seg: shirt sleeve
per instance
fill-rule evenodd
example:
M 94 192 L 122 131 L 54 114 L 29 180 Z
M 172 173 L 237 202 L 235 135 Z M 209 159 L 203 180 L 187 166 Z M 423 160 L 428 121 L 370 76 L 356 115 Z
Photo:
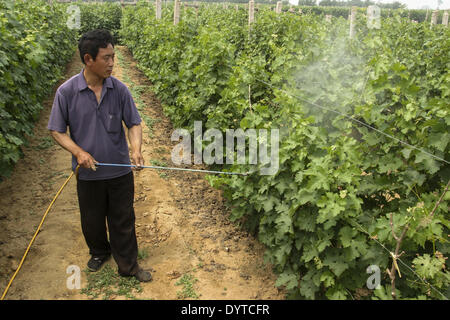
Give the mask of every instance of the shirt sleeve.
M 123 105 L 122 114 L 123 120 L 128 129 L 129 128 L 130 128 L 141 123 L 141 118 L 138 111 L 133 99 L 131 93 L 127 87 L 124 87 L 123 93 L 122 96 Z
M 47 128 L 50 130 L 57 131 L 63 133 L 67 132 L 68 118 L 68 103 L 66 97 L 63 96 L 59 90 L 57 90 L 55 96 Z

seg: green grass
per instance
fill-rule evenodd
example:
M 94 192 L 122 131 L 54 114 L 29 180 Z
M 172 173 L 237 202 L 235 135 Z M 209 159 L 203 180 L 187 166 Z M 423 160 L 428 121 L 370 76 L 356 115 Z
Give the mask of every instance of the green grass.
M 155 159 L 151 159 L 150 161 L 151 165 L 156 166 L 162 167 L 166 167 L 167 165 L 167 163 L 163 161 Z
M 115 52 L 116 56 L 119 61 L 119 63 L 127 67 L 129 66 L 129 64 L 125 59 L 121 52 L 119 51 L 121 50 L 115 50 Z
M 180 299 L 184 299 L 189 298 L 198 299 L 199 295 L 195 292 L 194 288 L 194 284 L 199 280 L 195 278 L 195 277 L 188 273 L 186 273 L 174 284 L 178 286 L 183 286 L 182 290 L 177 292 L 177 298 Z
M 159 154 L 166 154 L 168 151 L 163 147 L 158 147 L 154 149 L 155 152 Z
M 133 277 L 121 277 L 110 265 L 105 265 L 102 269 L 96 272 L 91 272 L 87 270 L 83 271 L 87 274 L 87 280 L 88 282 L 87 287 L 82 289 L 81 293 L 86 295 L 92 299 L 102 298 L 104 300 L 109 300 L 117 296 L 123 296 L 129 299 L 136 299 L 133 294 L 135 292 L 141 293 L 142 289 L 138 280 Z
M 149 256 L 148 249 L 149 248 L 143 248 L 138 250 L 138 258 L 139 260 L 143 260 L 147 258 Z
M 160 178 L 167 180 L 169 177 L 167 173 L 159 173 Z
M 122 54 L 117 50 L 116 54 L 120 64 L 121 64 L 123 69 L 122 74 L 123 82 L 127 83 L 133 99 L 137 105 L 139 111 L 145 111 L 145 103 L 141 96 L 146 90 L 146 86 L 138 85 L 130 78 L 127 71 L 129 64 L 125 60 Z M 153 127 L 155 123 L 159 121 L 159 119 L 154 119 L 146 115 L 142 112 L 141 116 L 144 122 L 149 129 L 148 134 L 149 138 L 153 138 Z
M 35 145 L 34 149 L 39 150 L 43 150 L 47 149 L 52 146 L 55 145 L 54 140 L 50 137 L 45 137 L 43 138 L 42 138 L 40 143 L 36 146 Z
M 151 159 L 150 162 L 152 166 L 167 167 L 167 163 L 163 161 L 159 160 Z M 160 178 L 164 179 L 168 179 L 169 177 L 169 175 L 163 170 L 165 169 L 157 169 L 158 173 L 160 177 Z
M 148 136 L 149 138 L 153 138 L 153 128 L 154 124 L 158 122 L 160 120 L 158 119 L 154 119 L 148 116 L 143 113 L 142 112 L 141 116 L 148 129 Z

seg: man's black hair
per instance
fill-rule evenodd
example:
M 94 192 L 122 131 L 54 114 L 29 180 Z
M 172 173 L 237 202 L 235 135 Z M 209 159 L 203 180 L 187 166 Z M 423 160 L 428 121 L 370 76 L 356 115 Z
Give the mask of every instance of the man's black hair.
M 99 48 L 106 48 L 110 43 L 114 48 L 114 42 L 113 38 L 111 34 L 108 30 L 102 29 L 96 29 L 85 33 L 80 39 L 78 44 L 78 48 L 80 53 L 81 60 L 85 65 L 84 56 L 85 54 L 89 54 L 95 60 L 98 54 Z

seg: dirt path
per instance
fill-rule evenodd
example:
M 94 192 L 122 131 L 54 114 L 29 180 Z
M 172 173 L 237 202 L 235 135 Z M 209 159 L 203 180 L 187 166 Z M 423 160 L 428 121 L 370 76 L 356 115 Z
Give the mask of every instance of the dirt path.
M 229 222 L 221 192 L 210 187 L 203 174 L 145 169 L 135 174 L 135 207 L 138 242 L 142 257 L 140 261 L 141 267 L 152 270 L 153 282 L 141 284 L 142 292 L 135 294 L 136 299 L 178 299 L 181 287 L 175 284 L 186 275 L 192 275 L 192 290 L 201 299 L 283 299 L 284 295 L 274 285 L 276 278 L 269 267 L 263 263 L 263 248 L 256 240 Z M 53 95 L 47 101 L 29 145 L 24 148 L 25 157 L 18 163 L 11 177 L 0 184 L 0 290 L 3 291 L 17 266 L 49 203 L 70 172 L 70 155 L 60 147 L 51 143 L 46 127 L 53 99 Z M 7 299 L 88 299 L 79 289 L 68 289 L 65 282 L 69 276 L 66 272 L 67 266 L 76 265 L 83 271 L 89 257 L 80 226 L 75 179 L 72 179 L 59 197 L 49 214 L 19 273 L 8 292 Z M 174 166 L 169 159 L 173 144 L 169 138 L 173 129 L 169 120 L 164 116 L 159 102 L 152 94 L 150 84 L 138 70 L 126 48 L 116 47 L 118 57 L 113 75 L 129 86 L 145 120 L 143 153 L 147 164 Z M 83 68 L 76 53 L 66 72 L 65 79 L 79 72 Z M 87 287 L 86 275 L 81 272 L 81 288 Z M 116 263 L 112 259 L 107 263 L 116 270 Z M 124 299 L 121 295 L 113 299 Z

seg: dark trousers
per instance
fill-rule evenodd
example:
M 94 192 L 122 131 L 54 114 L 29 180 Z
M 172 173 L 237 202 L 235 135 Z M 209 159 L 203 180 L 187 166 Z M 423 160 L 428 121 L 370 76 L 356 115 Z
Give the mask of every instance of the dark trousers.
M 130 173 L 120 177 L 107 180 L 88 181 L 78 180 L 77 187 L 78 198 L 81 216 L 81 225 L 84 236 L 91 255 L 95 256 L 99 256 L 112 254 L 118 266 L 119 275 L 135 275 L 139 268 L 137 261 L 138 249 L 135 228 L 135 216 L 133 204 L 134 198 L 134 177 L 132 171 Z M 108 240 L 106 222 L 108 227 L 109 235 L 109 242 Z

